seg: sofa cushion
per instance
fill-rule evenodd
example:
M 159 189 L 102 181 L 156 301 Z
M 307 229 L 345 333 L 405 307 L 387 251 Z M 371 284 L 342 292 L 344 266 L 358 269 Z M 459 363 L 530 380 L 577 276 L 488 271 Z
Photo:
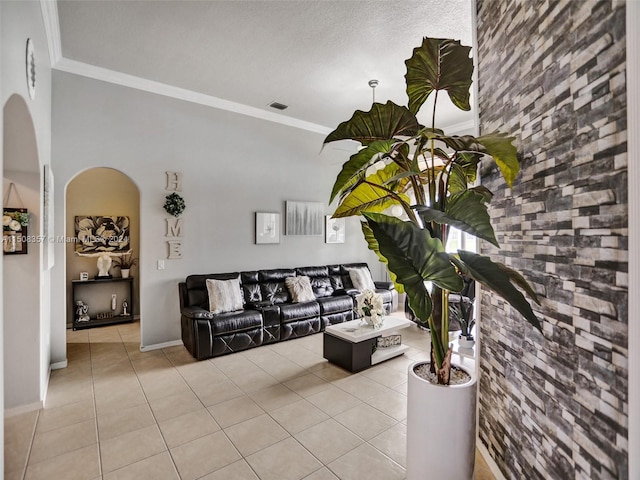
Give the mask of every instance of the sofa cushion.
M 320 311 L 322 315 L 348 311 L 353 308 L 353 302 L 350 296 L 346 295 L 340 296 L 319 298 L 316 300 L 320 306 Z
M 188 276 L 185 281 L 185 284 L 187 292 L 187 302 L 188 306 L 198 306 L 202 308 L 209 309 L 208 294 L 207 295 L 206 279 L 212 279 L 225 280 L 239 277 L 237 272 L 235 273 L 213 274 L 197 274 Z
M 319 317 L 320 313 L 320 308 L 317 301 L 292 304 L 284 304 L 280 305 L 280 317 L 282 323 L 316 317 Z
M 388 304 L 386 303 L 391 303 L 393 300 L 393 295 L 391 291 L 384 289 L 376 289 L 375 292 L 381 295 L 383 303 Z
M 349 276 L 351 280 L 353 285 L 356 289 L 361 291 L 368 290 L 374 291 L 376 287 L 371 276 L 370 271 L 366 268 L 350 268 L 349 271 Z
M 284 281 L 280 282 L 268 282 L 260 284 L 261 293 L 263 301 L 269 301 L 275 304 L 280 304 L 287 303 L 291 302 L 291 296 L 288 290 L 285 285 Z
M 262 327 L 262 316 L 260 312 L 253 310 L 243 310 L 239 311 L 218 314 L 214 319 L 210 321 L 212 329 L 212 333 L 215 335 L 238 332 Z
M 289 277 L 285 279 L 285 283 L 292 298 L 293 303 L 301 303 L 315 300 L 315 296 L 308 276 L 297 276 L 295 277 Z
M 209 300 L 209 309 L 211 313 L 222 313 L 240 310 L 243 308 L 243 300 L 238 277 L 227 280 L 207 279 L 206 282 Z

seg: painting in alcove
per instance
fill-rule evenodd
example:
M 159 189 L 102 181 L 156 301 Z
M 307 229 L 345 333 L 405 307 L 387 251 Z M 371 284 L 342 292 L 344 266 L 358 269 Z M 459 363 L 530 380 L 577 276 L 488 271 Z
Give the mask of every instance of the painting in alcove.
M 76 243 L 75 252 L 82 254 L 104 252 L 126 252 L 130 250 L 130 236 L 129 217 L 125 216 L 75 216 L 75 223 Z

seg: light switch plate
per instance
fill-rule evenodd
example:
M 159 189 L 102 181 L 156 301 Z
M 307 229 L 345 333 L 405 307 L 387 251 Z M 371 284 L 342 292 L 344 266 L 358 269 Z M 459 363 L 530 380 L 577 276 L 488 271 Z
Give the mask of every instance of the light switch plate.
M 164 270 L 165 266 L 165 264 L 164 260 L 157 260 L 157 269 L 160 270 Z

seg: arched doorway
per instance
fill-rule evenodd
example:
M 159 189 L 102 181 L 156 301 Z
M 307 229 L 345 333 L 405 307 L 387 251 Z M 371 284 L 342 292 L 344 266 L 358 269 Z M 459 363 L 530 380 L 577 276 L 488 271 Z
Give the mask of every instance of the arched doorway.
M 66 188 L 65 199 L 65 228 L 66 238 L 73 240 L 76 236 L 75 217 L 127 217 L 129 226 L 129 247 L 133 258 L 140 260 L 140 194 L 137 185 L 125 174 L 113 168 L 95 167 L 83 171 L 71 179 Z M 75 309 L 71 290 L 72 281 L 80 279 L 81 273 L 86 272 L 89 278 L 94 278 L 98 272 L 96 257 L 79 256 L 76 252 L 76 243 L 67 241 L 65 254 L 67 295 L 67 327 L 71 326 Z M 87 298 L 82 299 L 95 313 L 108 308 L 111 292 L 106 298 L 104 292 L 97 289 L 92 292 L 86 291 Z M 139 315 L 139 278 L 134 279 L 133 315 Z M 115 292 L 118 312 L 122 309 L 122 301 L 126 298 L 121 289 Z M 109 272 L 115 277 L 120 276 L 121 272 L 113 264 Z M 136 277 L 138 272 L 134 267 L 132 275 Z M 67 348 L 74 348 L 71 344 Z
M 49 362 L 49 321 L 41 314 L 41 282 L 42 268 L 41 264 L 42 244 L 36 241 L 28 241 L 27 254 L 3 255 L 3 281 L 4 385 L 5 409 L 28 406 L 37 408 L 42 401 L 46 385 Z M 8 193 L 9 187 L 13 182 L 12 194 L 2 208 L 26 208 L 29 214 L 28 239 L 37 239 L 41 234 L 41 204 L 42 180 L 34 124 L 25 100 L 15 93 L 8 99 L 3 108 L 3 190 Z

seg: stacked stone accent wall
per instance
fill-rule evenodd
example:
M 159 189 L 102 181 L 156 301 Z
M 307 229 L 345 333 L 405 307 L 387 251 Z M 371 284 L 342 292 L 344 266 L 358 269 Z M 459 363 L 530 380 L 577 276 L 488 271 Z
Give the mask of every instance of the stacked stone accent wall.
M 628 479 L 628 363 L 627 336 L 628 260 L 625 53 L 625 5 L 623 1 L 567 0 L 478 0 L 479 101 L 481 134 L 499 130 L 514 134 L 522 160 L 522 170 L 512 190 L 505 187 L 494 165 L 485 167 L 482 182 L 495 193 L 491 209 L 502 251 L 483 243 L 481 251 L 523 273 L 540 296 L 541 305 L 534 308 L 543 324 L 543 335 L 532 329 L 518 313 L 494 295 L 485 292 L 482 298 L 482 337 L 479 427 L 481 439 L 507 479 Z

